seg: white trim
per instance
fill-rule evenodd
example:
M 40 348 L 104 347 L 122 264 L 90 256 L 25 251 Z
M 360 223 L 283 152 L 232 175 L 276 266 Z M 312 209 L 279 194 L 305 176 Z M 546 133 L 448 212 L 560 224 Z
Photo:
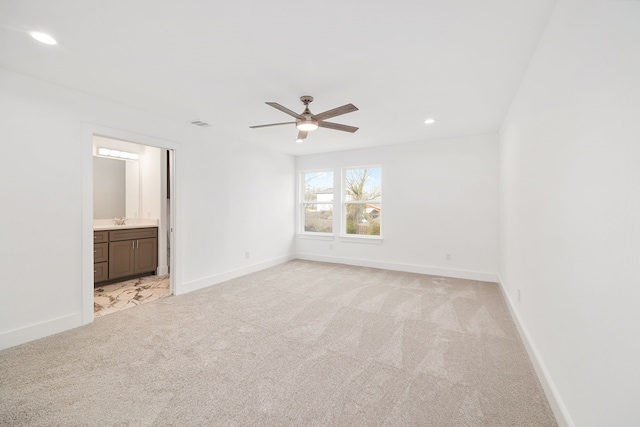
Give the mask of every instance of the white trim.
M 329 241 L 333 241 L 335 237 L 335 235 L 327 233 L 314 233 L 306 232 L 304 233 L 298 233 L 296 236 L 301 239 L 316 240 Z
M 295 259 L 295 255 L 291 254 L 270 260 L 254 264 L 244 267 L 189 282 L 183 284 L 175 295 L 183 294 L 201 289 L 252 273 L 281 264 L 289 261 Z
M 383 236 L 369 235 L 361 235 L 355 234 L 353 235 L 340 235 L 339 237 L 341 242 L 348 243 L 355 243 L 376 244 L 382 244 L 383 240 L 384 240 Z
M 497 282 L 498 277 L 496 273 L 454 269 L 418 265 L 376 261 L 370 260 L 351 258 L 336 257 L 302 253 L 296 253 L 296 259 L 352 265 L 375 268 L 438 276 L 493 282 Z
M 502 277 L 498 274 L 498 284 L 522 340 L 548 401 L 553 412 L 559 427 L 573 427 L 575 426 L 545 365 L 519 315 L 503 284 Z
M 0 350 L 22 344 L 34 340 L 42 338 L 81 326 L 83 323 L 83 312 L 77 312 L 68 315 L 53 319 L 48 320 L 0 334 Z

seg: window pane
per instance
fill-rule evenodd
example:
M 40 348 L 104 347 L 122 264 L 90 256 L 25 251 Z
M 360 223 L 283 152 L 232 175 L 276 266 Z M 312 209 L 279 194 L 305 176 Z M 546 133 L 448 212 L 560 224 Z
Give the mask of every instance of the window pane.
M 345 173 L 345 189 L 346 201 L 381 201 L 381 172 L 380 168 L 360 168 L 358 169 L 347 169 Z
M 381 208 L 379 204 L 373 203 L 362 204 L 348 203 L 346 205 L 346 234 L 369 235 L 380 236 L 380 230 Z
M 333 171 L 322 171 L 320 172 L 305 172 L 303 175 L 304 191 L 303 196 L 305 201 L 313 202 L 318 201 L 318 202 L 325 201 L 333 201 Z
M 333 210 L 333 203 L 327 203 L 317 204 L 315 203 L 304 203 L 304 231 L 309 232 L 317 232 L 330 233 L 332 232 Z

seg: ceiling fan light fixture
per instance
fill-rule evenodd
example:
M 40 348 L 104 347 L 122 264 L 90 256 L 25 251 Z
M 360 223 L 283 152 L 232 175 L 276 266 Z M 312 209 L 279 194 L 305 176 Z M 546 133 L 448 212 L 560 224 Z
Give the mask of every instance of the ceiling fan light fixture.
M 301 120 L 296 123 L 296 128 L 300 131 L 312 131 L 317 129 L 318 128 L 318 124 L 317 120 L 312 119 L 308 119 L 306 120 Z
M 304 139 L 297 138 L 295 142 L 300 144 L 303 143 L 304 143 Z

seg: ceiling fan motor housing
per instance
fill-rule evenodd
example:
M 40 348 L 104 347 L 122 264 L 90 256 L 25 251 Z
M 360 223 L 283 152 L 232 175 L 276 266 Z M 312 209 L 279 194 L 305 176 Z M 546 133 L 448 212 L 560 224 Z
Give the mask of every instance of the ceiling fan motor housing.
M 305 111 L 301 114 L 305 119 L 296 119 L 296 128 L 301 131 L 310 131 L 318 129 L 318 121 L 312 117 L 312 114 L 309 109 L 308 105 L 313 101 L 313 97 L 308 95 L 299 97 L 301 101 L 305 106 Z

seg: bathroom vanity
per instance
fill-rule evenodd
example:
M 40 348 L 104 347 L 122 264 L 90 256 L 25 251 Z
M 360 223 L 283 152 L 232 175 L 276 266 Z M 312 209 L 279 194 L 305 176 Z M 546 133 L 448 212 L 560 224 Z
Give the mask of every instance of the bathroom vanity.
M 130 226 L 94 227 L 94 286 L 125 279 L 155 274 L 158 266 L 158 226 Z

